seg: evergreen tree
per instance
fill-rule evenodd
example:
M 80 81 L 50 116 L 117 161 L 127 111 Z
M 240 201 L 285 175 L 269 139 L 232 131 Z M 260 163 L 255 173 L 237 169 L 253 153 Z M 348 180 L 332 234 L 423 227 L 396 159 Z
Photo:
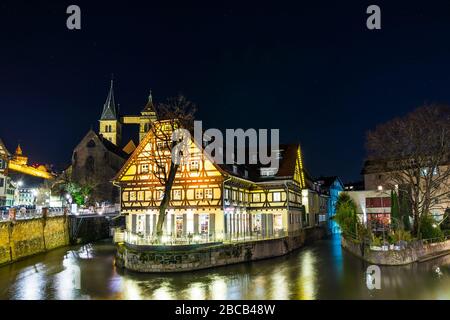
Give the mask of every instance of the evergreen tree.
M 393 225 L 394 229 L 401 229 L 403 226 L 402 220 L 400 215 L 399 204 L 399 199 L 396 192 L 395 191 L 391 191 L 391 224 Z

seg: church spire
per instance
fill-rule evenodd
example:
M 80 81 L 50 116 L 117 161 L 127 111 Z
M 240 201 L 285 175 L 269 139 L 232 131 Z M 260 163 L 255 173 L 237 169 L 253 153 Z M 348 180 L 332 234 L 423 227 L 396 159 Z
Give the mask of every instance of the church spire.
M 153 104 L 152 91 L 151 89 L 149 92 L 148 101 L 144 108 L 143 109 L 141 113 L 143 115 L 154 115 L 155 113 L 155 109 Z
M 102 115 L 100 120 L 117 120 L 117 111 L 115 103 L 113 88 L 113 79 L 111 79 L 110 89 L 105 103 L 103 109 Z

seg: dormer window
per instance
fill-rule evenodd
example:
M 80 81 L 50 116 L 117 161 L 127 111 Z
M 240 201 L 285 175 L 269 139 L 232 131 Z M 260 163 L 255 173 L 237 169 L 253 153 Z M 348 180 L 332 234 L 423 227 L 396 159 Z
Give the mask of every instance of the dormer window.
M 271 177 L 275 175 L 277 171 L 277 169 L 275 168 L 262 168 L 261 167 L 260 172 L 261 177 Z
M 190 164 L 190 171 L 197 172 L 195 171 L 199 171 L 199 162 L 197 161 L 191 161 Z
M 142 164 L 141 167 L 141 173 L 148 173 L 149 171 L 149 164 Z

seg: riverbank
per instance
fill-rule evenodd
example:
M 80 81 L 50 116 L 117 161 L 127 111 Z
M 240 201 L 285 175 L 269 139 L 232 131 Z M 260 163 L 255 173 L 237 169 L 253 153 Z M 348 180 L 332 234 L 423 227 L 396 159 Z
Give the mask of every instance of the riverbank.
M 57 217 L 39 218 L 34 219 L 15 221 L 10 221 L 0 222 L 0 265 L 9 263 L 40 253 L 69 244 L 68 220 L 66 215 Z
M 443 242 L 430 243 L 416 242 L 409 245 L 404 248 L 396 250 L 374 250 L 369 246 L 360 246 L 362 245 L 342 237 L 341 242 L 343 248 L 362 259 L 372 264 L 380 265 L 395 266 L 405 265 L 417 262 L 425 261 L 445 255 L 446 253 L 450 253 L 450 240 L 442 241 Z
M 109 238 L 111 222 L 107 216 L 74 216 L 63 215 L 59 216 L 33 218 L 21 220 L 4 221 L 0 222 L 0 266 L 18 261 L 22 259 L 72 244 L 83 244 Z
M 227 243 L 212 244 L 208 246 L 193 246 L 189 248 L 184 247 L 177 250 L 163 250 L 159 247 L 152 250 L 148 247 L 140 249 L 139 246 L 131 246 L 125 243 L 118 244 L 118 248 L 116 258 L 116 266 L 138 272 L 151 273 L 180 272 L 190 271 L 210 268 L 282 256 L 292 251 L 301 247 L 306 243 L 323 238 L 326 234 L 326 230 L 321 227 L 303 229 L 298 235 L 290 236 L 274 239 L 249 241 L 245 242 Z

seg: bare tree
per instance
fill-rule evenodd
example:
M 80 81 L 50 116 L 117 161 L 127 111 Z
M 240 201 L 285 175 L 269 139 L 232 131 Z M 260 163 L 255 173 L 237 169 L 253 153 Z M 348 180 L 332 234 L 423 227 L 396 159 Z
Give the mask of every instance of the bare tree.
M 382 164 L 385 183 L 393 190 L 397 189 L 407 195 L 411 204 L 414 223 L 413 230 L 416 235 L 420 235 L 420 222 L 422 215 L 429 214 L 431 208 L 436 208 L 440 203 L 449 201 L 450 191 L 450 107 L 445 105 L 427 105 L 417 109 L 403 117 L 394 119 L 376 127 L 376 129 L 368 133 L 366 146 L 369 160 Z
M 176 175 L 181 163 L 178 161 L 173 161 L 174 152 L 178 152 L 176 146 L 180 141 L 180 137 L 173 134 L 179 129 L 183 129 L 192 132 L 194 119 L 194 114 L 196 110 L 196 106 L 181 95 L 174 98 L 169 98 L 166 102 L 155 105 L 158 121 L 153 123 L 150 129 L 152 136 L 150 154 L 146 157 L 153 170 L 153 173 L 163 190 L 161 196 L 159 207 L 159 212 L 156 230 L 158 238 L 162 235 L 163 226 L 167 213 L 167 209 L 170 203 L 172 190 Z

